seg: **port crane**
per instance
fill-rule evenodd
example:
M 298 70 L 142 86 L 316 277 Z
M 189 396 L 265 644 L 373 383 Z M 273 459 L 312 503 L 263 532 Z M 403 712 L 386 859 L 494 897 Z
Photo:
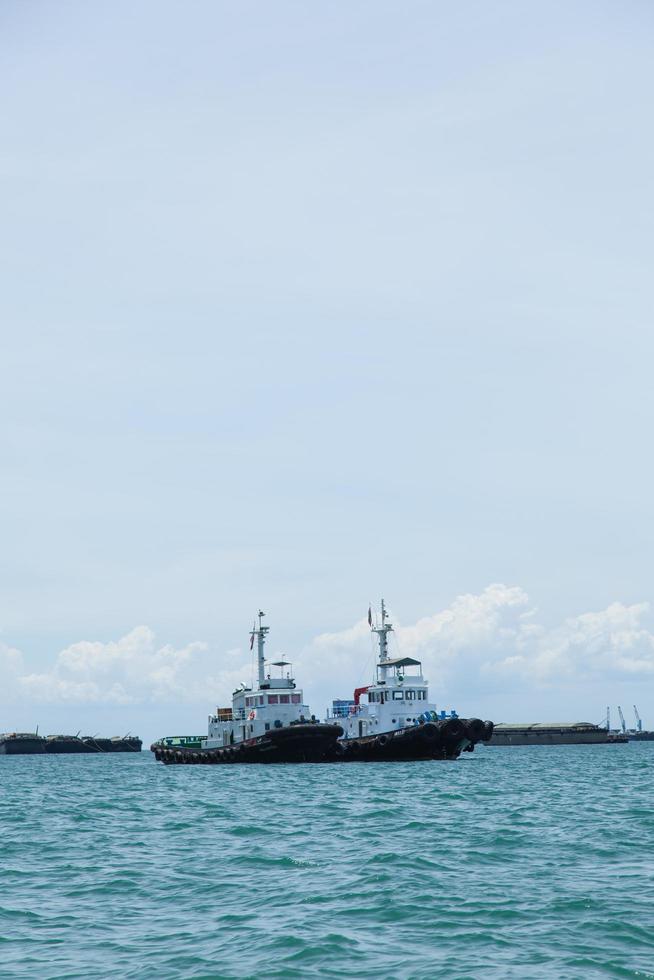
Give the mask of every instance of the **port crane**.
M 618 705 L 618 711 L 620 719 L 621 726 L 623 734 L 626 734 L 627 729 L 626 728 L 626 724 L 623 713 L 621 708 L 622 707 Z
M 637 710 L 636 705 L 633 706 L 636 722 L 636 730 L 641 733 L 642 730 L 642 721 Z

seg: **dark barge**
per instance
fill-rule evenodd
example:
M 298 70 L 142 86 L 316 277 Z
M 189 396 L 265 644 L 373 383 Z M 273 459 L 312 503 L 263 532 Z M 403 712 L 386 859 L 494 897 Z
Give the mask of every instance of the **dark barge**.
M 0 755 L 37 754 L 43 754 L 45 751 L 45 738 L 35 733 L 8 733 L 4 734 L 0 734 Z
M 622 744 L 628 741 L 627 737 L 615 732 L 609 731 L 604 727 L 585 722 L 574 723 L 532 723 L 512 724 L 500 723 L 495 725 L 491 745 L 508 747 L 515 746 L 544 746 L 582 744 Z
M 87 754 L 140 752 L 142 748 L 142 739 L 132 736 L 107 738 L 73 735 L 40 736 L 36 733 L 9 733 L 0 735 L 0 755 L 49 754 Z

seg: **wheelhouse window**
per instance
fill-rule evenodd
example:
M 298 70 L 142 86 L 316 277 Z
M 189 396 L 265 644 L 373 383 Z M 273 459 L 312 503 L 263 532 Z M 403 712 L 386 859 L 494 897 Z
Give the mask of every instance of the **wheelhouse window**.
M 403 700 L 404 698 L 404 692 L 402 691 L 393 691 L 393 700 Z
M 268 704 L 273 705 L 271 704 L 277 705 L 279 702 L 279 697 L 276 693 L 275 695 L 268 695 Z
M 421 700 L 425 700 L 426 698 L 426 691 L 424 690 L 419 690 L 418 692 L 417 690 L 418 699 Z
M 262 695 L 258 696 L 258 703 L 259 705 L 263 705 L 264 703 L 264 697 L 265 696 Z
M 407 700 L 414 700 L 416 696 L 416 691 L 412 690 L 409 690 L 405 691 L 405 696 Z
M 255 704 L 256 700 L 254 697 L 250 696 L 245 698 L 245 702 L 247 706 L 251 706 Z
M 291 702 L 294 704 L 300 704 L 301 702 L 301 695 L 299 694 L 295 694 L 295 693 L 291 695 Z
M 289 704 L 290 702 L 290 697 L 291 696 L 283 694 L 279 696 L 280 700 L 280 704 Z

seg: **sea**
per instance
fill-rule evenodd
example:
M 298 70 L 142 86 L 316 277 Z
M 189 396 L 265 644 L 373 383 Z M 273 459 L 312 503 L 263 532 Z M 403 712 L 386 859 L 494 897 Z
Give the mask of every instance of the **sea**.
M 513 978 L 654 978 L 654 742 L 619 745 L 502 748 L 482 747 L 454 762 L 318 765 L 164 767 L 148 751 L 140 754 L 0 757 L 0 978 L 60 978 L 372 978 L 486 980 Z

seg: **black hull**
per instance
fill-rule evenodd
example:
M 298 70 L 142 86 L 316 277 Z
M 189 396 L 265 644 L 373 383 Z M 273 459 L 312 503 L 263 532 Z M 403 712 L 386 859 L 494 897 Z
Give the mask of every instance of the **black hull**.
M 155 744 L 151 747 L 156 759 L 166 764 L 246 764 L 321 763 L 335 760 L 339 753 L 338 737 L 342 734 L 341 726 L 316 723 L 291 726 L 271 731 L 262 736 L 222 748 L 206 749 L 168 748 Z
M 492 737 L 493 727 L 491 722 L 483 722 L 478 719 L 449 719 L 439 722 L 432 722 L 377 735 L 341 741 L 343 762 L 379 762 L 437 760 L 456 760 L 463 751 L 472 752 L 475 745 Z
M 8 738 L 0 739 L 0 755 L 44 754 L 44 746 L 45 740 L 37 736 L 33 738 Z
M 644 731 L 640 732 L 632 732 L 628 733 L 627 737 L 629 741 L 654 741 L 654 732 L 650 731 Z
M 339 725 L 313 724 L 293 726 L 277 730 L 255 739 L 221 749 L 204 749 L 166 748 L 156 744 L 151 747 L 156 759 L 166 764 L 188 764 L 283 763 L 382 762 L 428 760 L 454 760 L 464 751 L 473 751 L 475 744 L 492 737 L 493 723 L 477 720 L 449 719 L 441 722 L 430 723 L 383 734 L 355 739 L 338 740 L 343 731 Z

